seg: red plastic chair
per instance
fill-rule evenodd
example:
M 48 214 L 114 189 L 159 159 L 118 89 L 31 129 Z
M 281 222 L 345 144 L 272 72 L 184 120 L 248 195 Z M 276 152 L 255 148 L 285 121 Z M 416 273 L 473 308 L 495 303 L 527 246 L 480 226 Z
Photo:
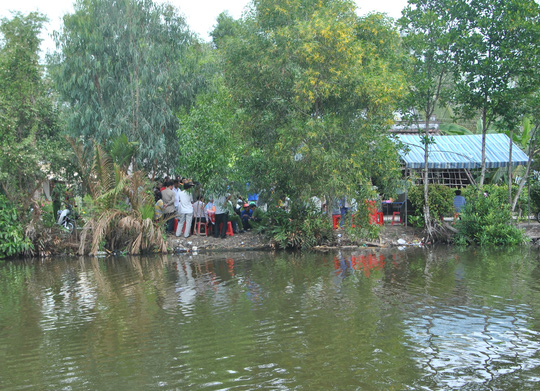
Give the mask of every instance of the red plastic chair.
M 194 231 L 196 235 L 208 236 L 207 235 L 207 226 L 205 222 L 201 222 L 201 220 L 197 220 L 195 226 Z
M 333 227 L 333 229 L 337 229 L 339 225 L 339 221 L 341 217 L 341 215 L 332 215 Z
M 234 236 L 233 227 L 232 229 L 232 224 L 229 220 L 227 223 L 227 230 L 226 235 L 231 237 Z M 222 223 L 220 223 L 220 233 L 222 228 Z
M 382 225 L 380 226 L 384 225 L 384 216 L 382 210 L 381 212 L 377 212 L 377 224 Z

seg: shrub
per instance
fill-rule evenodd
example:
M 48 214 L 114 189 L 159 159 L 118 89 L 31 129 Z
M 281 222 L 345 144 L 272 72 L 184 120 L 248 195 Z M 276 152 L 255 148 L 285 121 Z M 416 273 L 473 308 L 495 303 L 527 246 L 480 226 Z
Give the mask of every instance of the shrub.
M 350 240 L 353 242 L 364 239 L 374 240 L 380 237 L 381 230 L 381 226 L 372 222 L 372 218 L 370 215 L 370 207 L 367 202 L 356 203 L 356 210 L 353 215 L 349 213 L 345 227 L 345 230 Z
M 306 207 L 300 203 L 296 202 L 292 202 L 290 212 L 278 207 L 272 207 L 263 216 L 258 230 L 267 234 L 276 246 L 283 249 L 307 249 L 333 239 L 333 231 L 332 226 L 327 216 L 309 207 Z
M 488 192 L 489 196 L 493 197 L 503 203 L 508 204 L 508 187 L 505 185 L 498 185 L 493 184 L 489 185 L 484 185 L 481 192 Z M 528 195 L 526 190 L 521 192 L 520 196 L 516 205 L 516 211 L 520 210 L 527 211 L 528 207 Z M 479 190 L 473 186 L 469 186 L 461 190 L 462 194 L 466 200 L 476 197 Z M 517 185 L 513 185 L 512 190 L 512 194 L 516 194 L 518 187 Z M 533 189 L 531 186 L 531 201 L 533 197 Z M 531 205 L 532 208 L 532 202 Z
M 507 193 L 503 192 L 504 187 L 497 188 L 493 186 L 486 187 L 489 193 L 487 197 L 483 195 L 483 191 L 479 191 L 473 192 L 470 190 L 466 192 L 466 196 L 467 203 L 463 209 L 461 214 L 461 218 L 456 225 L 458 232 L 455 239 L 455 243 L 461 244 L 473 242 L 482 245 L 515 245 L 522 244 L 525 239 L 524 232 L 512 224 L 513 222 L 510 206 L 507 201 Z
M 540 212 L 540 180 L 537 178 L 531 178 L 530 189 L 530 200 L 531 212 L 536 213 Z M 525 190 L 524 193 L 528 193 Z
M 32 246 L 30 241 L 25 237 L 23 227 L 21 223 L 15 206 L 4 196 L 0 194 L 0 258 L 4 258 L 21 254 L 31 249 Z
M 429 202 L 430 214 L 433 219 L 440 218 L 444 216 L 452 216 L 454 211 L 453 202 L 455 188 L 453 189 L 443 185 L 428 185 L 429 197 Z M 424 223 L 424 189 L 423 185 L 411 187 L 408 193 L 408 199 L 410 200 L 412 208 L 409 212 L 408 221 L 417 226 L 423 227 Z

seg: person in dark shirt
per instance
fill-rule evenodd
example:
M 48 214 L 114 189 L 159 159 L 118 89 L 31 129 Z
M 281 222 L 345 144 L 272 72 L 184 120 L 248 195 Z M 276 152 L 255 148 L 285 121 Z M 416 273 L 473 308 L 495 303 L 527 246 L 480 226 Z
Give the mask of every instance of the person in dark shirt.
M 455 196 L 453 200 L 453 204 L 455 209 L 454 219 L 460 216 L 462 210 L 466 203 L 466 199 L 461 195 L 461 190 L 456 190 L 455 192 Z

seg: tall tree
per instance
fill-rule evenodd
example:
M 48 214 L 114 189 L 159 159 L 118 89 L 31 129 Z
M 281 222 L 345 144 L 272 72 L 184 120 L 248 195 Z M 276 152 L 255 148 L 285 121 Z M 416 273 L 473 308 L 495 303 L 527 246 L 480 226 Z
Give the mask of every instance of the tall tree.
M 471 117 L 479 113 L 482 121 L 482 165 L 480 185 L 484 183 L 486 169 L 485 162 L 485 138 L 488 127 L 492 124 L 500 123 L 509 129 L 516 128 L 521 121 L 527 97 L 533 92 L 536 78 L 535 72 L 536 64 L 530 64 L 537 58 L 539 37 L 538 30 L 540 11 L 539 5 L 533 0 L 510 0 L 506 1 L 488 0 L 461 0 L 454 2 L 449 11 L 457 24 L 451 49 L 455 73 L 455 86 L 457 110 L 463 117 Z
M 47 18 L 37 12 L 26 15 L 15 13 L 11 19 L 3 18 L 0 23 L 1 42 L 0 48 L 0 183 L 2 191 L 13 201 L 22 206 L 22 210 L 27 210 L 33 195 L 51 171 L 51 164 L 58 162 L 58 151 L 59 117 L 48 85 L 43 75 L 43 68 L 39 62 L 39 34 Z
M 201 79 L 193 76 L 195 52 L 188 53 L 192 39 L 184 20 L 171 5 L 155 5 L 151 0 L 78 0 L 75 4 L 75 13 L 64 16 L 64 29 L 55 36 L 60 53 L 51 59 L 53 74 L 62 97 L 69 106 L 68 129 L 70 134 L 86 141 L 93 139 L 105 146 L 121 134 L 125 134 L 130 142 L 137 142 L 141 147 L 138 152 L 136 162 L 139 167 L 154 171 L 166 171 L 175 167 L 178 157 L 178 147 L 176 134 L 178 123 L 175 113 L 181 105 L 190 106 Z
M 452 71 L 450 60 L 451 56 L 450 45 L 452 41 L 449 37 L 455 22 L 447 11 L 451 2 L 444 0 L 409 0 L 408 6 L 403 10 L 403 16 L 399 21 L 403 35 L 403 42 L 411 58 L 409 63 L 408 74 L 410 85 L 409 93 L 404 100 L 404 114 L 410 117 L 417 124 L 417 128 L 421 129 L 420 122 L 423 122 L 424 130 L 422 137 L 424 148 L 424 167 L 423 171 L 424 193 L 424 213 L 426 232 L 429 237 L 433 237 L 433 228 L 429 210 L 428 171 L 429 145 L 432 143 L 429 132 L 432 117 L 435 111 L 439 107 L 447 89 Z
M 182 158 L 178 166 L 179 172 L 185 176 L 192 176 L 203 184 L 205 190 L 211 194 L 215 194 L 220 191 L 226 186 L 242 191 L 248 179 L 244 177 L 243 154 L 245 150 L 245 145 L 237 128 L 238 119 L 235 101 L 230 99 L 231 94 L 224 84 L 222 76 L 216 76 L 208 92 L 199 95 L 196 103 L 189 112 L 182 113 L 179 117 L 181 126 L 178 132 L 179 142 L 181 146 Z
M 393 115 L 396 100 L 404 91 L 403 75 L 395 65 L 392 56 L 384 56 L 384 51 L 393 52 L 399 40 L 397 33 L 389 21 L 380 15 L 370 15 L 360 19 L 356 14 L 354 5 L 351 1 L 279 0 L 258 0 L 253 2 L 252 10 L 232 34 L 218 42 L 224 57 L 225 80 L 245 115 L 239 123 L 249 152 L 254 185 L 267 189 L 272 188 L 290 195 L 310 197 L 315 194 L 334 197 L 336 192 L 353 194 L 360 184 L 370 184 L 372 176 L 382 178 L 382 182 L 396 173 L 397 167 L 386 155 L 395 153 L 384 131 Z

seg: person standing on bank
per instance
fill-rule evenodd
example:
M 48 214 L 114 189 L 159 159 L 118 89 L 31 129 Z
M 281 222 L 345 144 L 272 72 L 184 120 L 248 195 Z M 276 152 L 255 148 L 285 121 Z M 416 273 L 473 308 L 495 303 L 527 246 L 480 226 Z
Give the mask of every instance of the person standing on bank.
M 230 194 L 226 194 L 218 197 L 215 200 L 215 216 L 214 237 L 218 239 L 219 235 L 222 239 L 226 238 L 227 227 L 228 219 L 227 204 L 231 196 Z M 220 230 L 220 224 L 221 226 L 221 233 Z
M 176 209 L 174 204 L 175 200 L 175 194 L 173 190 L 172 191 L 173 185 L 173 181 L 167 181 L 164 183 L 165 187 L 164 190 L 161 191 L 163 203 L 163 216 L 167 223 L 167 227 L 166 229 L 167 233 L 174 233 L 174 218 L 176 214 Z
M 185 183 L 182 190 L 178 191 L 179 205 L 179 220 L 176 232 L 177 237 L 182 235 L 182 231 L 184 231 L 184 237 L 187 238 L 190 236 L 191 227 L 193 214 L 192 195 L 189 189 L 194 185 L 191 183 Z M 185 230 L 184 227 L 184 222 L 185 224 Z

